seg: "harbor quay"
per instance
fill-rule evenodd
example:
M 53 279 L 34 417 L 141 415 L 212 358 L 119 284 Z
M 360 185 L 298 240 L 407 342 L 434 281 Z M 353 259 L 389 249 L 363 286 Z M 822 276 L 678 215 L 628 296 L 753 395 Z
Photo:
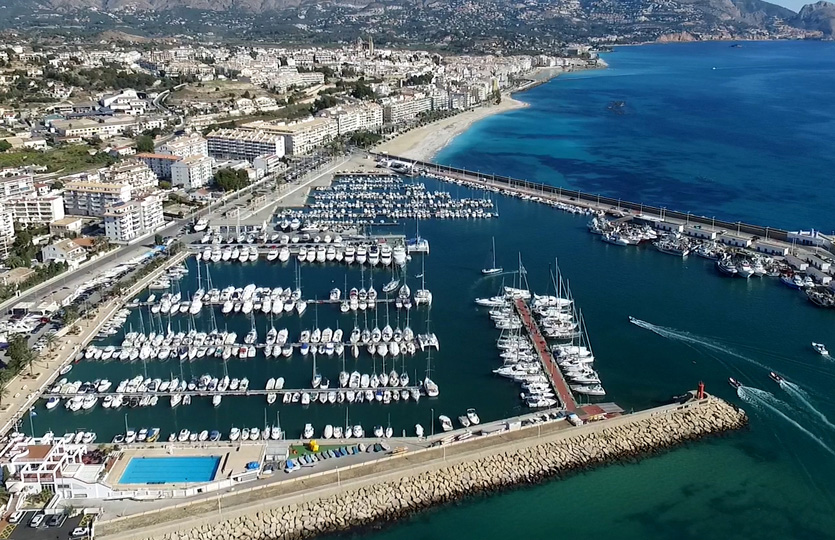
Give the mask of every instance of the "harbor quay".
M 111 540 L 194 540 L 205 538 L 248 540 L 279 538 L 307 538 L 326 533 L 344 531 L 396 519 L 417 511 L 482 492 L 501 490 L 555 476 L 561 476 L 622 460 L 638 458 L 711 435 L 741 428 L 748 422 L 744 411 L 699 390 L 690 393 L 689 400 L 575 427 L 566 419 L 473 437 L 463 442 L 437 445 L 422 450 L 395 452 L 378 459 L 308 476 L 278 479 L 262 485 L 225 494 L 204 494 L 201 499 L 136 515 L 99 520 L 95 525 L 96 537 Z

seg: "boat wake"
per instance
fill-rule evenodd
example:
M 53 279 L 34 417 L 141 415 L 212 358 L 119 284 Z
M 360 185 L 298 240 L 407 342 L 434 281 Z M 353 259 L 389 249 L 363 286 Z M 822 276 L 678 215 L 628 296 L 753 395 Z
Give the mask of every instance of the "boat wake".
M 629 321 L 635 325 L 653 332 L 660 336 L 665 338 L 703 347 L 718 353 L 728 355 L 743 360 L 771 372 L 772 368 L 737 352 L 713 340 L 695 335 L 690 333 L 652 324 L 633 317 Z
M 792 382 L 783 380 L 780 383 L 781 388 L 806 408 L 810 412 L 816 416 L 829 428 L 835 430 L 835 424 L 829 421 L 827 417 L 822 412 L 812 405 L 809 399 L 809 395 L 801 388 L 796 384 Z
M 786 404 L 768 392 L 755 388 L 740 385 L 737 389 L 737 395 L 744 401 L 761 409 L 767 409 L 785 420 L 794 426 L 813 440 L 824 449 L 835 457 L 835 452 L 822 440 L 800 424 L 780 410 L 780 408 L 785 408 Z

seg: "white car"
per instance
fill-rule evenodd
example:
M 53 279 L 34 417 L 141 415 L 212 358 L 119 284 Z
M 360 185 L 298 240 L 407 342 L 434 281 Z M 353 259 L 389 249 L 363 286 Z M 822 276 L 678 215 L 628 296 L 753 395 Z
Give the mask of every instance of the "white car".
M 39 513 L 34 516 L 29 522 L 29 527 L 36 528 L 41 525 L 44 520 L 44 514 Z
M 20 511 L 14 511 L 16 512 L 12 513 L 8 519 L 8 523 L 12 524 L 20 522 L 23 517 L 24 517 L 25 513 L 26 512 Z
M 79 539 L 88 537 L 88 532 L 87 528 L 83 527 L 75 527 L 70 534 L 70 539 Z

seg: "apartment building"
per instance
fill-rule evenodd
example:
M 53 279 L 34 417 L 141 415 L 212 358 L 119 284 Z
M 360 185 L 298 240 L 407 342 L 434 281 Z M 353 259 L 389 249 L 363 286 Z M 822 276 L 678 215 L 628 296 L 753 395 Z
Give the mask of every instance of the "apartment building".
M 268 133 L 261 130 L 249 129 L 218 129 L 208 134 L 207 138 L 209 155 L 215 158 L 253 160 L 257 157 L 264 154 L 271 154 L 281 156 L 285 155 L 285 138 L 279 134 Z
M 85 216 L 103 216 L 108 206 L 126 202 L 132 200 L 132 189 L 130 185 L 84 181 L 76 181 L 65 184 L 64 196 L 65 210 L 66 214 Z
M 134 193 L 156 188 L 158 183 L 158 177 L 149 166 L 142 161 L 137 159 L 130 159 L 101 170 L 100 175 L 103 182 L 118 184 L 127 184 L 131 186 Z
M 15 238 L 13 213 L 0 202 L 0 257 L 4 260 L 8 255 Z
M 38 196 L 30 195 L 21 197 L 14 197 L 6 199 L 5 205 L 12 213 L 13 218 L 16 223 L 27 225 L 32 224 L 49 224 L 57 220 L 64 218 L 65 213 L 63 196 Z
M 362 130 L 369 131 L 379 131 L 383 124 L 383 107 L 375 103 L 364 103 L 355 105 L 342 105 L 324 110 L 319 113 L 319 117 L 325 117 L 334 119 L 337 124 L 337 131 L 340 136 L 353 132 Z
M 15 197 L 34 192 L 34 181 L 32 175 L 21 175 L 19 176 L 13 176 L 4 178 L 0 178 L 0 198 Z
M 109 206 L 104 214 L 105 233 L 107 237 L 116 242 L 128 243 L 146 234 L 152 233 L 164 225 L 162 201 L 158 194 L 149 194 L 142 197 L 125 202 L 120 202 Z
M 383 102 L 383 118 L 386 123 L 391 123 L 395 124 L 412 120 L 419 114 L 432 109 L 432 97 L 402 96 L 396 98 L 386 98 Z
M 282 123 L 270 123 L 262 121 L 257 121 L 242 125 L 241 130 L 254 130 L 282 137 L 284 141 L 284 149 L 288 155 L 300 155 L 308 153 L 314 149 L 331 141 L 338 135 L 338 123 L 333 118 L 319 117 L 288 124 Z
M 155 153 L 138 153 L 135 157 L 149 167 L 156 175 L 158 179 L 169 180 L 171 179 L 172 171 L 171 173 L 172 165 L 181 159 L 179 156 L 175 155 Z
M 46 246 L 41 250 L 42 258 L 44 263 L 55 262 L 62 262 L 67 264 L 70 269 L 74 269 L 87 259 L 87 254 L 85 249 L 70 239 L 62 239 Z
M 171 169 L 171 178 L 173 186 L 185 189 L 194 189 L 202 187 L 211 183 L 213 176 L 214 159 L 206 155 L 189 155 L 172 164 Z
M 165 154 L 184 158 L 192 155 L 209 156 L 207 140 L 198 133 L 178 137 L 155 148 L 156 154 Z

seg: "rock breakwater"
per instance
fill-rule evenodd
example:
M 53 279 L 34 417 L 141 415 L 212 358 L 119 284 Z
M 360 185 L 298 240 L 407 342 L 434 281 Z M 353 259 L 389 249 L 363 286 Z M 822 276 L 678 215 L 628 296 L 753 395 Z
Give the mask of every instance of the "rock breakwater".
M 381 477 L 383 471 L 346 483 L 335 493 L 307 496 L 303 503 L 287 497 L 265 502 L 256 509 L 240 509 L 236 515 L 224 519 L 215 512 L 212 516 L 193 516 L 187 521 L 164 523 L 164 512 L 154 526 L 138 529 L 103 522 L 98 533 L 106 538 L 164 540 L 258 540 L 310 538 L 325 533 L 341 531 L 397 519 L 414 512 L 480 492 L 500 490 L 578 471 L 605 464 L 649 455 L 684 443 L 744 426 L 747 422 L 745 412 L 717 398 L 712 397 L 683 406 L 659 408 L 575 428 L 566 427 L 544 434 L 536 428 L 526 428 L 530 435 L 501 445 L 467 451 L 467 442 L 450 448 L 443 456 L 387 479 Z

